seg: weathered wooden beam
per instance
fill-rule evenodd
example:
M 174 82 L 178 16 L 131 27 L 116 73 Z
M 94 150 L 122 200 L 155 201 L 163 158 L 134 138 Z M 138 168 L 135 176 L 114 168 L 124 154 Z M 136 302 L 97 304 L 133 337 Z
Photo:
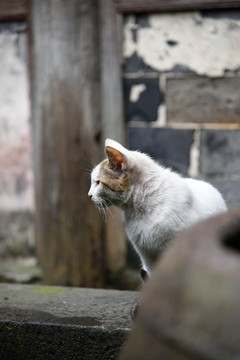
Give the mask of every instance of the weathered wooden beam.
M 0 0 L 0 21 L 5 21 L 22 20 L 26 19 L 27 15 L 27 0 Z
M 105 259 L 104 227 L 97 211 L 87 197 L 89 185 L 89 171 L 91 167 L 91 161 L 99 161 L 102 148 L 99 141 L 100 127 L 99 94 L 99 67 L 97 23 L 98 17 L 96 2 L 92 0 L 73 0 L 69 1 L 61 0 L 32 0 L 31 22 L 32 42 L 32 111 L 36 201 L 36 235 L 38 255 L 44 272 L 44 283 L 94 287 L 104 286 Z
M 120 24 L 120 16 L 116 14 L 112 0 L 99 0 L 99 24 L 100 46 L 100 70 L 101 88 L 100 93 L 101 113 L 102 135 L 103 139 L 112 138 L 124 144 L 125 142 L 125 127 L 123 109 L 122 83 L 121 72 L 121 45 L 119 35 L 122 30 L 118 28 Z M 107 244 L 107 267 L 111 270 L 119 270 L 125 266 L 126 258 L 126 242 L 121 215 L 119 214 L 119 210 L 115 208 L 111 208 L 111 212 L 108 213 L 106 238 Z
M 204 1 L 200 0 L 147 0 L 113 0 L 116 8 L 119 12 L 124 13 L 143 13 L 171 11 L 185 11 L 205 9 L 213 9 L 236 8 L 240 8 L 240 0 L 208 0 Z
M 101 108 L 103 132 L 104 137 L 111 137 L 120 142 L 125 142 L 125 130 L 124 123 L 122 89 L 121 72 L 121 68 L 120 64 L 122 55 L 121 46 L 119 39 L 119 33 L 123 30 L 118 28 L 118 25 L 120 20 L 113 5 L 112 0 L 99 0 L 100 8 L 99 6 L 100 22 L 100 50 L 101 96 Z

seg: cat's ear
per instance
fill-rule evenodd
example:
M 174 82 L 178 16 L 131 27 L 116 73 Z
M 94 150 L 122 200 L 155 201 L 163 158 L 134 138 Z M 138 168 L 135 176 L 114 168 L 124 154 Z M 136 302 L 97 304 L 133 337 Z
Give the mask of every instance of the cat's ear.
M 127 166 L 127 160 L 126 162 L 128 152 L 129 151 L 125 148 L 119 143 L 111 139 L 106 139 L 105 144 L 105 151 L 109 161 L 110 165 L 113 169 L 120 170 L 126 170 Z
M 108 158 L 110 164 L 113 168 L 120 169 L 124 169 L 125 165 L 125 162 L 123 154 L 120 151 L 113 148 L 109 146 L 106 146 L 105 148 L 106 154 Z

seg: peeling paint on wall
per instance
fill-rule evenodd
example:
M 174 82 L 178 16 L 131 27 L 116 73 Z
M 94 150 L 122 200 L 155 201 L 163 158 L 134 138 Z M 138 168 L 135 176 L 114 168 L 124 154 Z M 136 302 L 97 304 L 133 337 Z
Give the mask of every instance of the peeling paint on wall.
M 8 210 L 33 209 L 33 176 L 31 154 L 31 142 L 29 116 L 30 108 L 30 104 L 28 90 L 28 79 L 26 65 L 19 53 L 18 44 L 19 36 L 17 33 L 13 33 L 6 31 L 0 32 L 0 53 L 5 55 L 0 57 L 0 159 L 0 210 Z
M 139 99 L 141 93 L 146 90 L 146 85 L 144 84 L 137 84 L 139 85 L 132 86 L 131 90 L 130 91 L 130 101 L 133 102 L 137 102 Z
M 134 54 L 140 58 L 148 66 L 162 72 L 170 71 L 177 66 L 183 66 L 200 75 L 217 76 L 222 76 L 226 70 L 234 71 L 240 67 L 240 60 L 238 52 L 235 50 L 240 48 L 240 17 L 224 17 L 226 18 L 206 16 L 199 12 L 189 12 L 185 13 L 177 13 L 149 15 L 148 20 L 150 26 L 146 27 L 139 26 L 134 16 L 129 17 L 124 29 L 124 35 L 123 54 L 125 58 L 131 58 Z M 134 40 L 132 32 L 134 28 Z
M 145 121 L 149 122 L 156 121 L 158 117 L 158 108 L 162 101 L 163 97 L 159 87 L 159 81 L 158 76 L 154 78 L 132 79 L 125 79 L 124 86 L 125 84 L 125 109 L 126 117 L 128 121 Z

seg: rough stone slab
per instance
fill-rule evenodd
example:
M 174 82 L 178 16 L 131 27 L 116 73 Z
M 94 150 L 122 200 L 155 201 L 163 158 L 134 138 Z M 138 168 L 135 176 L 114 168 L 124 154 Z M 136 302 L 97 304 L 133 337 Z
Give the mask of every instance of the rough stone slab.
M 41 286 L 18 285 L 0 284 L 0 356 L 1 360 L 8 359 L 74 359 L 115 359 L 131 326 L 131 318 L 130 313 L 137 297 L 137 292 L 80 288 L 51 287 Z
M 163 100 L 163 95 L 160 90 L 159 83 L 159 77 L 157 76 L 153 78 L 124 79 L 125 97 L 125 108 L 127 121 L 140 121 L 149 122 L 157 120 L 158 110 L 159 106 Z M 142 87 L 142 91 L 139 92 L 138 96 L 134 99 L 132 98 L 133 90 L 140 86 Z
M 189 159 L 190 149 L 193 142 L 194 130 L 186 130 L 162 128 L 139 127 L 129 127 L 129 142 L 131 150 L 140 150 L 146 153 L 156 160 L 161 161 L 159 162 L 166 166 L 169 166 L 175 170 L 185 174 L 187 173 L 189 166 Z
M 168 79 L 167 82 L 166 98 L 167 110 L 167 121 L 177 123 L 217 123 L 221 124 L 230 123 L 240 123 L 240 78 L 238 77 L 212 78 L 192 76 L 179 79 Z
M 56 325 L 8 322 L 4 324 L 0 323 L 1 339 L 3 342 L 1 345 L 1 360 L 15 359 L 20 360 L 57 360 L 55 359 L 77 360 L 116 359 L 120 348 L 126 337 L 126 332 L 120 329 L 116 331 L 110 331 L 105 329 L 101 329 L 97 327 L 84 327 L 68 326 L 70 327 Z
M 208 175 L 221 174 L 240 174 L 240 130 L 202 130 L 201 134 L 200 157 L 200 169 L 201 173 Z

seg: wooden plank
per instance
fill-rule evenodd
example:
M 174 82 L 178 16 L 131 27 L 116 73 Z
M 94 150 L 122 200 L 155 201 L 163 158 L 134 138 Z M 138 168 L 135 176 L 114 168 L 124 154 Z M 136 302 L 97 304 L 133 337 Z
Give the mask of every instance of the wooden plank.
M 152 12 L 175 11 L 184 11 L 206 9 L 213 9 L 236 8 L 240 8 L 240 0 L 208 0 L 204 1 L 200 0 L 147 0 L 114 0 L 114 3 L 117 10 L 122 13 L 148 13 Z
M 0 0 L 0 20 L 3 21 L 23 20 L 26 19 L 27 15 L 27 0 Z
M 100 0 L 100 63 L 101 85 L 101 111 L 103 132 L 104 138 L 109 137 L 114 139 L 120 142 L 125 141 L 125 134 L 123 108 L 121 72 L 120 62 L 121 56 L 121 47 L 118 40 L 118 32 L 117 25 L 118 19 L 113 5 L 112 4 L 112 0 Z
M 100 287 L 104 285 L 105 265 L 104 227 L 98 212 L 87 196 L 90 183 L 89 170 L 92 165 L 90 160 L 99 161 L 102 148 L 99 141 L 100 124 L 99 107 L 99 68 L 97 23 L 98 17 L 96 5 L 94 0 L 40 0 L 32 0 L 32 17 L 31 21 L 32 45 L 32 112 L 36 202 L 36 235 L 38 255 L 44 274 L 44 283 L 79 286 Z
M 123 30 L 117 28 L 120 20 L 113 6 L 112 0 L 100 0 L 99 14 L 100 34 L 100 63 L 101 89 L 100 93 L 101 109 L 101 119 L 103 139 L 112 138 L 124 144 L 125 142 L 125 131 L 123 109 L 122 87 L 121 76 L 121 70 L 120 61 L 122 56 L 121 51 L 121 46 L 118 35 Z M 107 231 L 106 235 L 107 245 L 107 265 L 108 269 L 114 271 L 119 270 L 125 266 L 126 258 L 126 242 L 121 214 L 117 208 L 111 208 L 111 212 L 107 214 Z

